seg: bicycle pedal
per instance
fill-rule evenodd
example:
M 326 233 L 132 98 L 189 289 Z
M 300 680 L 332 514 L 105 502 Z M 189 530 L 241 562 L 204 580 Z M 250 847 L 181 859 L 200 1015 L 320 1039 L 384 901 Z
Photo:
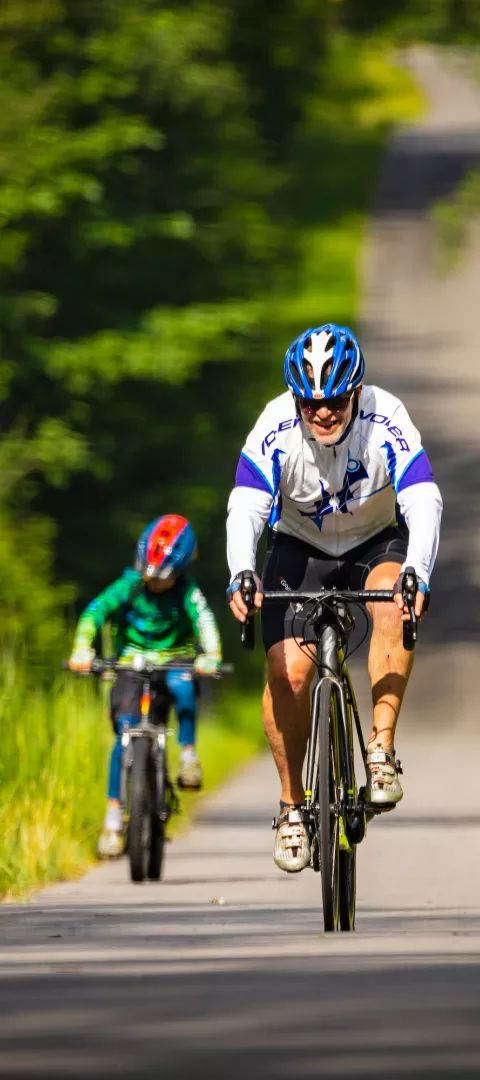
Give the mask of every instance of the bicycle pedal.
M 389 804 L 380 805 L 374 804 L 368 804 L 367 814 L 371 815 L 371 817 L 375 817 L 391 811 L 397 807 L 398 803 L 391 803 Z
M 169 790 L 168 799 L 168 808 L 169 814 L 179 814 L 181 809 L 180 801 L 178 796 L 172 786 Z

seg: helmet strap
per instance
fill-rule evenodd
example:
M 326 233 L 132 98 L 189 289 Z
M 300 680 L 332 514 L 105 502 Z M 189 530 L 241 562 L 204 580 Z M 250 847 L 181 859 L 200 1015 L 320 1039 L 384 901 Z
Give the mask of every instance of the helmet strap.
M 358 406 L 359 398 L 355 393 L 352 409 L 352 413 L 349 421 L 344 431 L 336 443 L 332 444 L 334 446 L 338 446 L 347 438 L 350 433 L 354 423 L 358 415 L 358 411 L 359 405 Z

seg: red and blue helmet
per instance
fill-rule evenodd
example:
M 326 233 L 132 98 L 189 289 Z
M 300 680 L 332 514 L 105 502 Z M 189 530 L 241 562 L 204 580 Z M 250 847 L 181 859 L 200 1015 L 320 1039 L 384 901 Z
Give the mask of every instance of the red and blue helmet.
M 184 516 L 169 514 L 156 519 L 147 526 L 141 535 L 136 548 L 135 569 L 144 576 L 151 578 L 167 579 L 173 572 L 176 576 L 183 572 L 195 557 L 197 552 L 197 541 L 195 533 L 189 521 Z
M 351 330 L 347 327 L 332 323 L 328 323 L 315 328 L 307 329 L 293 341 L 287 350 L 284 363 L 284 381 L 297 399 L 331 398 L 351 391 L 361 383 L 364 375 L 365 363 L 357 338 Z

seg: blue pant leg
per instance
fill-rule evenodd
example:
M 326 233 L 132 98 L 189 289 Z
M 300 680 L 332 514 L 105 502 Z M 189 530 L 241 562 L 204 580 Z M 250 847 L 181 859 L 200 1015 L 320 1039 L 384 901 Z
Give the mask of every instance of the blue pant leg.
M 178 730 L 178 742 L 182 746 L 195 744 L 196 732 L 197 692 L 193 672 L 187 669 L 183 671 L 167 671 L 166 680 L 167 687 L 172 697 L 179 725 Z
M 123 731 L 131 727 L 137 726 L 140 721 L 140 717 L 133 715 L 119 715 L 116 721 L 117 736 L 111 752 L 109 771 L 108 789 L 107 796 L 110 799 L 120 800 L 121 757 L 122 751 L 121 738 Z

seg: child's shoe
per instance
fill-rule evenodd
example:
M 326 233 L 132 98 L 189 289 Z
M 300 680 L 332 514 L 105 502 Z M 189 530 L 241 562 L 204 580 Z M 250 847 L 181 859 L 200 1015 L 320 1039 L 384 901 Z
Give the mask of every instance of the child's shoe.
M 117 858 L 123 855 L 125 850 L 125 832 L 123 824 L 122 813 L 120 807 L 109 807 L 106 814 L 102 831 L 98 842 L 97 851 L 98 856 L 103 859 Z
M 177 780 L 178 786 L 182 789 L 199 790 L 202 786 L 202 769 L 194 748 L 183 749 L 181 753 L 179 773 Z

